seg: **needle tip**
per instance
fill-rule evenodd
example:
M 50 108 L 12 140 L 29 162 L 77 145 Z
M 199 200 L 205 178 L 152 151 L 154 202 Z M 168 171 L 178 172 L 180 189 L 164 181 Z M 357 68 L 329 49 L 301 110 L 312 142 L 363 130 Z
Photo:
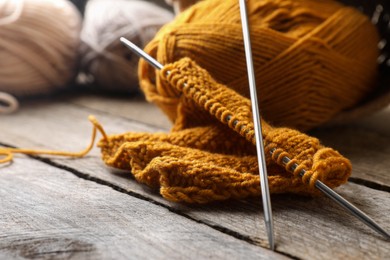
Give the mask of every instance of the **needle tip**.
M 120 42 L 125 45 L 129 45 L 126 43 L 129 41 L 124 37 L 120 37 Z
M 267 220 L 266 223 L 267 236 L 268 236 L 269 247 L 273 252 L 275 249 L 275 241 L 274 237 L 273 222 L 272 220 Z
M 149 63 L 157 69 L 161 70 L 163 67 L 163 65 L 161 64 L 156 60 L 133 43 L 124 37 L 120 37 L 120 42 L 123 44 L 137 55 L 142 58 L 143 58 Z
M 270 243 L 270 249 L 273 251 L 275 251 L 275 245 L 273 241 Z

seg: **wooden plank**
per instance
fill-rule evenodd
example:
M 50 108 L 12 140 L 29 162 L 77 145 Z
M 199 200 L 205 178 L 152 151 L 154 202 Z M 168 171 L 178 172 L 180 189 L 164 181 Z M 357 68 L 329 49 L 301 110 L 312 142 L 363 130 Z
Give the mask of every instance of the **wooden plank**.
M 143 96 L 126 97 L 110 96 L 103 96 L 94 94 L 96 95 L 80 95 L 66 100 L 67 102 L 91 109 L 99 112 L 112 114 L 117 117 L 121 117 L 139 121 L 140 122 L 158 127 L 165 130 L 169 130 L 173 124 L 168 119 L 166 115 L 153 104 L 146 102 Z
M 160 127 L 164 129 L 168 129 L 171 127 L 171 123 L 161 111 L 153 104 L 146 102 L 142 96 L 130 97 L 105 96 L 94 94 L 84 94 L 69 98 L 66 101 L 71 103 L 90 108 L 97 111 L 106 112 L 126 118 L 133 119 Z M 366 129 L 367 130 L 378 133 L 385 136 L 390 136 L 390 104 L 388 107 L 371 115 L 349 123 L 341 124 L 340 122 L 336 125 L 319 129 L 318 132 L 326 132 L 336 126 L 347 126 Z
M 285 254 L 305 259 L 321 259 L 335 257 L 363 258 L 368 256 L 373 259 L 385 257 L 389 249 L 388 244 L 377 235 L 347 214 L 332 202 L 325 198 L 311 199 L 286 195 L 273 197 L 273 204 L 277 239 L 278 243 L 277 250 Z M 246 240 L 253 244 L 266 245 L 261 208 L 257 201 L 216 203 L 205 206 L 189 206 L 169 203 L 151 191 L 120 174 L 112 174 L 101 163 L 95 150 L 92 156 L 79 160 L 55 159 L 55 163 L 69 167 L 88 178 L 98 178 L 114 186 L 148 199 L 167 206 L 172 210 L 184 214 L 223 232 Z M 91 112 L 87 109 L 74 108 L 70 105 L 57 103 L 44 105 L 22 111 L 16 117 L 10 116 L 4 117 L 0 124 L 0 141 L 11 143 L 20 146 L 31 146 L 56 147 L 64 149 L 75 148 L 87 140 L 89 124 L 84 118 Z M 390 229 L 387 217 L 390 211 L 388 193 L 353 184 L 349 184 L 339 188 L 340 192 L 364 210 L 384 227 Z M 98 118 L 110 129 L 109 133 L 118 133 L 128 130 L 140 129 L 144 131 L 153 130 L 149 127 L 141 126 L 136 122 L 114 117 L 109 114 L 99 114 Z M 54 132 L 58 138 L 47 143 L 47 136 Z M 39 129 L 42 125 L 46 125 L 42 131 L 34 131 L 34 136 L 30 136 L 32 129 Z M 32 128 L 21 128 L 17 126 L 22 122 Z M 75 128 L 85 129 L 79 131 Z
M 208 258 L 221 259 L 288 259 L 281 255 L 230 236 L 183 216 L 178 215 L 159 205 L 118 192 L 106 186 L 82 179 L 68 172 L 31 159 L 20 158 L 16 164 L 1 168 L 0 183 L 1 212 L 0 217 L 0 259 L 24 258 L 29 259 L 142 259 L 204 259 Z

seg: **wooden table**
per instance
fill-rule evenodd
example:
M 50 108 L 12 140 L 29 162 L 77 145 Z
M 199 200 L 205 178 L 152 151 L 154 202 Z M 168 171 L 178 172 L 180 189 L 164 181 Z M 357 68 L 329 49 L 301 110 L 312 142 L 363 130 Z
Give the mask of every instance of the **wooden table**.
M 260 197 L 244 201 L 231 201 L 199 206 L 172 203 L 163 199 L 159 194 L 136 182 L 129 174 L 111 170 L 102 163 L 99 150 L 95 148 L 89 155 L 81 159 L 17 156 L 12 164 L 0 165 L 0 259 L 38 258 L 43 259 L 271 259 L 390 259 L 390 243 L 325 197 L 311 198 L 288 195 L 273 196 L 272 200 L 276 238 L 276 252 L 268 250 Z M 89 142 L 91 131 L 88 115 L 94 114 L 103 125 L 109 134 L 131 131 L 152 132 L 169 130 L 169 123 L 158 109 L 139 98 L 115 98 L 89 95 L 71 95 L 50 101 L 40 101 L 25 103 L 17 114 L 0 116 L 0 144 L 9 146 L 77 151 L 82 150 Z M 362 209 L 386 229 L 390 231 L 390 107 L 380 113 L 356 123 L 325 128 L 312 133 L 328 145 L 337 149 L 353 161 L 354 171 L 349 183 L 337 189 L 339 193 Z

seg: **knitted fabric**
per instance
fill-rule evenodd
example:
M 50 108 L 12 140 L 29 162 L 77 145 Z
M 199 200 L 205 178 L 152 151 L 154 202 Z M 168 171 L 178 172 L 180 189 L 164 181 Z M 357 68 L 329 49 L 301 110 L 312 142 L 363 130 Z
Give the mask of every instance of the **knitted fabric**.
M 161 80 L 172 87 L 171 91 L 181 98 L 177 108 L 177 117 L 170 133 L 128 133 L 104 137 L 98 144 L 102 151 L 102 158 L 107 165 L 130 171 L 138 181 L 154 188 L 159 188 L 162 196 L 170 200 L 192 203 L 202 203 L 233 198 L 238 199 L 261 195 L 250 101 L 225 85 L 217 83 L 208 73 L 188 57 L 174 63 L 166 65 L 160 73 Z M 271 127 L 267 122 L 262 121 L 270 193 L 294 193 L 315 195 L 317 191 L 314 187 L 317 178 L 332 188 L 346 182 L 351 172 L 350 162 L 336 151 L 322 146 L 318 140 L 292 129 Z M 292 159 L 286 166 L 282 160 L 284 155 Z M 299 174 L 302 169 L 307 171 L 302 178 Z M 293 170 L 293 163 L 300 165 Z

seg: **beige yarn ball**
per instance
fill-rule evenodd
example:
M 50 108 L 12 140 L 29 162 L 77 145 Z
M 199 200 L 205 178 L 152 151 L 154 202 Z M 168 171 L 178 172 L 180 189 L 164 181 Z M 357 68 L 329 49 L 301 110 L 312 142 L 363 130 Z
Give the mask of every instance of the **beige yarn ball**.
M 71 2 L 64 0 L 0 0 L 0 91 L 17 96 L 22 96 L 42 94 L 64 86 L 74 77 L 76 69 L 77 52 L 79 43 L 79 35 L 81 28 L 81 15 Z
M 163 8 L 149 2 L 145 1 L 111 0 L 94 0 L 88 2 L 85 12 L 83 28 L 81 34 L 80 60 L 81 73 L 79 78 L 93 84 L 99 88 L 113 92 L 125 92 L 130 93 L 138 91 L 138 61 L 140 59 L 120 43 L 119 38 L 122 36 L 127 38 L 142 48 L 153 38 L 158 30 L 165 24 L 173 19 L 173 13 Z

